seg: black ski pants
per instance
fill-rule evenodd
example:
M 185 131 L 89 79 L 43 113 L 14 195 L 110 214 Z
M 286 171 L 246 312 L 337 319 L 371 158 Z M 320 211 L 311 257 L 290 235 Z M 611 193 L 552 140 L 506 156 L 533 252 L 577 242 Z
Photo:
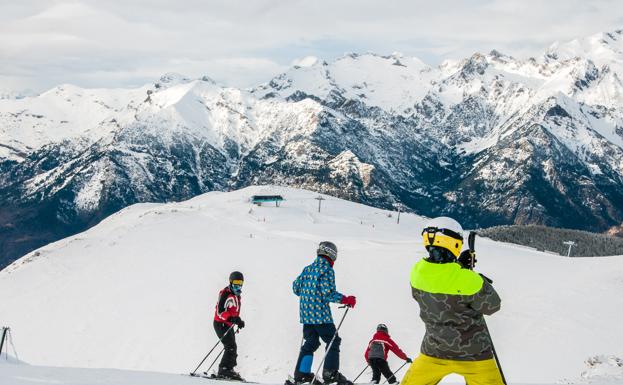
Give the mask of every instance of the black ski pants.
M 223 356 L 219 365 L 219 370 L 224 369 L 233 369 L 237 364 L 237 346 L 236 344 L 234 327 L 230 328 L 231 327 L 222 322 L 214 321 L 214 328 L 216 333 L 218 337 L 221 341 L 224 346 L 224 352 Z
M 382 358 L 371 358 L 368 362 L 373 372 L 372 382 L 378 384 L 380 383 L 381 373 L 386 378 L 390 384 L 396 383 L 396 379 L 387 362 L 387 361 Z
M 333 371 L 339 369 L 339 355 L 341 339 L 336 333 L 336 326 L 332 323 L 330 324 L 303 324 L 303 332 L 304 342 L 301 347 L 295 370 L 295 377 L 299 376 L 303 374 L 311 373 L 312 369 L 313 357 L 314 352 L 320 347 L 320 338 L 328 346 L 335 334 L 335 338 L 326 356 L 324 364 L 324 370 Z

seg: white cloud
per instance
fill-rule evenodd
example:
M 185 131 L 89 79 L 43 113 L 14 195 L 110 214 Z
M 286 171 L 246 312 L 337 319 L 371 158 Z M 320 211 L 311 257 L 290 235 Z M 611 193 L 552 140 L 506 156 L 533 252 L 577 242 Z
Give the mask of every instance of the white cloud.
M 567 40 L 623 26 L 623 2 L 606 0 L 529 0 L 397 1 L 347 0 L 285 1 L 269 0 L 237 1 L 189 0 L 182 2 L 159 0 L 82 0 L 23 1 L 0 3 L 0 80 L 5 84 L 42 89 L 65 82 L 88 86 L 116 86 L 135 85 L 169 71 L 175 71 L 194 76 L 206 74 L 218 81 L 235 86 L 245 86 L 266 81 L 298 58 L 312 55 L 328 60 L 345 52 L 373 51 L 385 54 L 395 51 L 417 56 L 434 65 L 444 58 L 459 58 L 477 51 L 488 51 L 494 48 L 518 56 L 536 55 L 556 40 Z

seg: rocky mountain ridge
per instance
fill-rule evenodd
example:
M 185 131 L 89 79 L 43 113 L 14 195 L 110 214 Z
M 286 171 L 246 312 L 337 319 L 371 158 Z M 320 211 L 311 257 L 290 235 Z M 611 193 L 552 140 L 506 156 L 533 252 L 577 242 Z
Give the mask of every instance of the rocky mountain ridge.
M 310 57 L 265 84 L 245 90 L 221 86 L 208 77 L 193 79 L 169 73 L 153 84 L 135 89 L 86 89 L 62 84 L 36 97 L 0 100 L 0 239 L 3 264 L 40 245 L 88 228 L 113 212 L 136 202 L 183 200 L 207 191 L 234 189 L 254 184 L 281 184 L 313 190 L 381 207 L 411 210 L 424 215 L 448 214 L 460 218 L 467 228 L 506 224 L 541 224 L 603 232 L 623 219 L 623 30 L 552 45 L 540 58 L 518 59 L 494 51 L 434 67 L 404 55 L 348 54 L 330 63 Z

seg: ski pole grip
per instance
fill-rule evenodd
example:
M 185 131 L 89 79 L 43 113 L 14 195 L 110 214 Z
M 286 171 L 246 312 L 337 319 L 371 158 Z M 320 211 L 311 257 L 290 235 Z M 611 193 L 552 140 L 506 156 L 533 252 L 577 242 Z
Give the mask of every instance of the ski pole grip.
M 474 231 L 470 231 L 468 238 L 468 243 L 469 249 L 471 252 L 475 252 L 475 239 L 477 235 L 477 232 Z
M 475 240 L 477 233 L 474 231 L 470 231 L 468 238 L 468 243 L 470 254 L 470 269 L 473 270 L 475 266 Z

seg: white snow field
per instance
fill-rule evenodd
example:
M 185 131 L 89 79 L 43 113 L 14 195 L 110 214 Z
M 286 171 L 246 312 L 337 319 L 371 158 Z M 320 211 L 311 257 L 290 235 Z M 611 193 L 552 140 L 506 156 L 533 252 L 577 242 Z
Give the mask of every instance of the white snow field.
M 312 262 L 318 241 L 333 240 L 340 248 L 335 268 L 338 291 L 357 296 L 357 307 L 350 311 L 340 332 L 342 339 L 341 371 L 352 379 L 364 366 L 363 352 L 378 323 L 387 323 L 392 336 L 410 356 L 417 356 L 424 328 L 418 315 L 419 309 L 410 292 L 409 275 L 412 265 L 426 253 L 419 237 L 425 218 L 402 213 L 399 225 L 387 211 L 325 196 L 320 214 L 315 192 L 263 185 L 226 193 L 210 192 L 185 202 L 164 204 L 138 204 L 125 209 L 87 231 L 32 252 L 0 272 L 0 323 L 11 327 L 18 358 L 34 366 L 3 363 L 0 367 L 0 384 L 64 383 L 69 384 L 192 384 L 203 380 L 179 376 L 193 369 L 217 339 L 211 325 L 218 291 L 226 285 L 229 272 L 240 269 L 245 275 L 241 316 L 247 325 L 238 336 L 240 373 L 249 380 L 279 384 L 292 372 L 301 340 L 297 298 L 291 293 L 291 283 L 305 265 Z M 480 238 L 476 243 L 478 257 L 477 270 L 491 277 L 503 300 L 502 310 L 487 320 L 506 375 L 511 384 L 544 383 L 623 383 L 623 335 L 623 257 L 582 258 L 570 259 Z M 249 196 L 260 193 L 282 194 L 287 200 L 278 208 L 273 205 L 258 207 L 248 203 Z M 402 363 L 392 355 L 390 365 L 395 369 Z M 336 323 L 344 310 L 334 308 Z M 448 377 L 446 382 L 461 382 L 461 377 Z M 71 369 L 67 367 L 116 369 Z M 318 351 L 314 368 L 321 360 Z

